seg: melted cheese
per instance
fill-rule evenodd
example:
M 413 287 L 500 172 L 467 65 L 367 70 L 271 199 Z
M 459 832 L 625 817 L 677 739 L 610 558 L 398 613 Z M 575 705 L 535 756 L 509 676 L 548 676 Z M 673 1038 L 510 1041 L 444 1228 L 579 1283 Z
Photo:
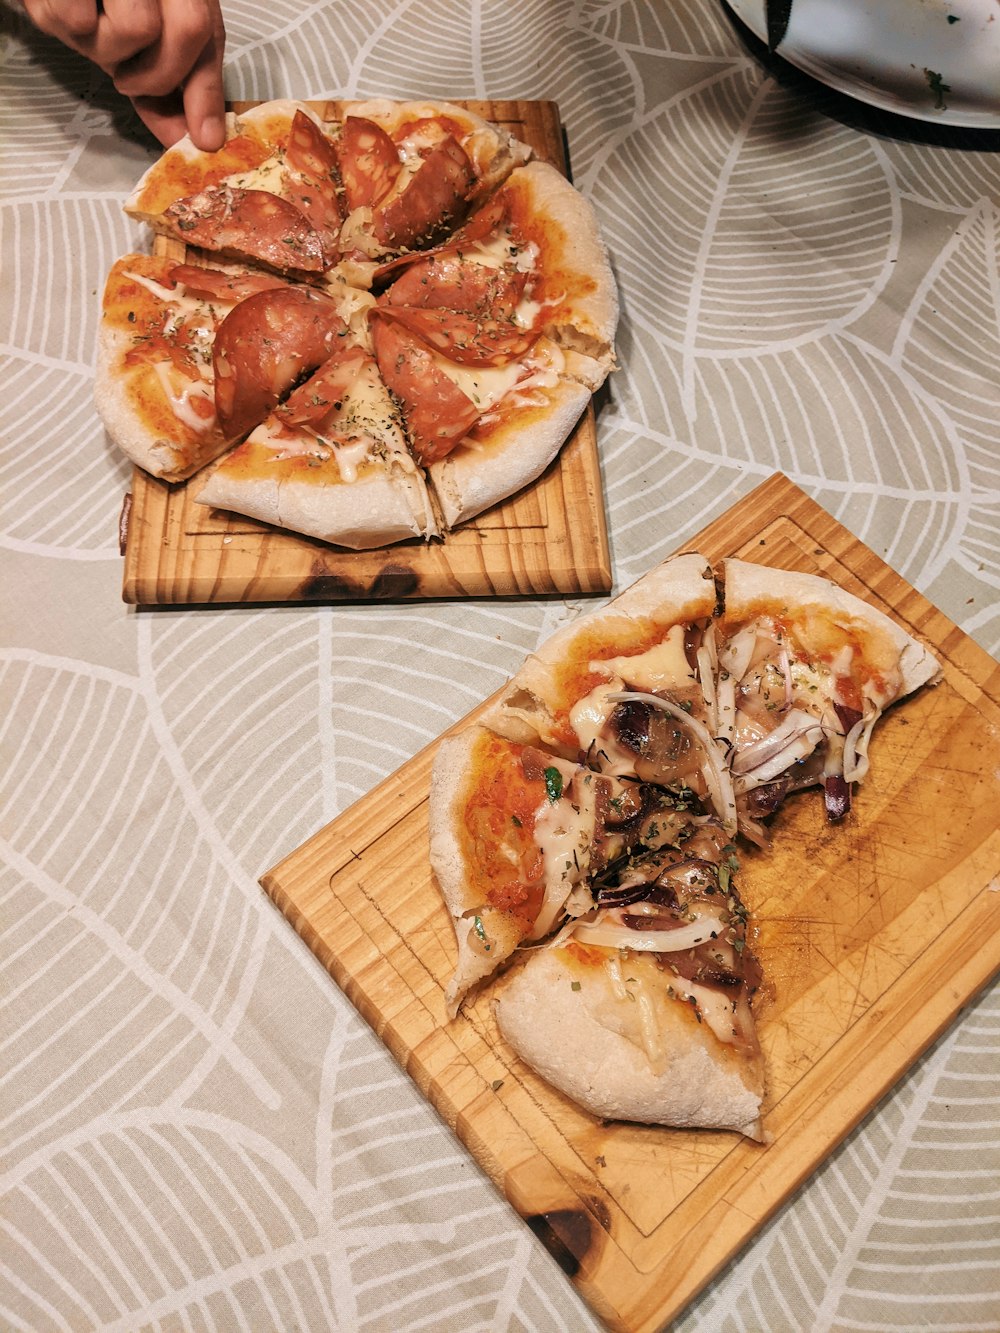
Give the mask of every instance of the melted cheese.
M 132 270 L 123 270 L 123 275 L 143 287 L 159 300 L 165 303 L 174 303 L 183 299 L 183 287 L 171 288 L 166 288 L 153 279 Z
M 405 471 L 415 471 L 415 466 L 406 449 L 391 405 L 373 365 L 369 363 L 354 379 L 339 408 L 331 417 L 326 433 L 304 425 L 292 431 L 277 420 L 266 421 L 251 434 L 250 440 L 273 451 L 273 462 L 280 462 L 291 458 L 312 456 L 322 462 L 334 460 L 343 483 L 355 482 L 362 466 L 379 457 L 387 457 Z
M 644 1050 L 654 1071 L 665 1068 L 668 1035 L 666 1017 L 669 1004 L 685 1003 L 691 1006 L 717 1039 L 724 1044 L 730 1044 L 739 1039 L 735 1030 L 735 1009 L 732 1001 L 718 989 L 672 976 L 668 979 L 647 960 L 630 957 L 623 963 L 623 955 L 616 952 L 607 957 L 603 965 L 620 1010 L 619 1018 L 626 1035 Z M 668 984 L 672 994 L 664 993 Z
M 253 169 L 230 176 L 224 180 L 223 185 L 235 189 L 261 191 L 277 195 L 281 195 L 287 168 L 283 154 L 279 153 L 269 158 Z
M 538 247 L 533 242 L 523 245 L 516 245 L 507 234 L 502 232 L 486 238 L 478 239 L 467 246 L 463 244 L 461 250 L 463 258 L 490 268 L 512 265 L 518 272 L 532 272 L 536 266 L 539 253 Z
M 205 434 L 216 426 L 214 394 L 212 386 L 202 379 L 192 381 L 178 372 L 170 361 L 161 361 L 153 366 L 162 390 L 172 412 L 181 423 L 198 434 Z M 197 400 L 211 405 L 211 411 L 204 415 L 193 406 Z
M 434 354 L 434 361 L 438 368 L 453 381 L 462 392 L 486 414 L 514 391 L 514 401 L 526 399 L 527 393 L 557 385 L 565 364 L 561 351 L 550 341 L 543 339 L 533 346 L 526 357 L 498 367 L 476 367 L 462 366 L 439 354 Z
M 166 288 L 153 279 L 132 270 L 124 270 L 124 276 L 144 287 L 159 301 L 168 307 L 163 329 L 164 334 L 168 335 L 182 323 L 191 318 L 214 326 L 220 311 L 226 312 L 236 303 L 236 299 L 215 298 L 209 299 L 188 295 L 184 284 L 179 283 L 173 288 Z
M 684 626 L 672 626 L 663 640 L 644 652 L 630 656 L 591 661 L 588 665 L 590 671 L 608 676 L 608 682 L 597 686 L 570 709 L 569 720 L 583 750 L 587 751 L 593 746 L 602 752 L 602 771 L 617 775 L 634 773 L 635 753 L 616 744 L 606 729 L 607 721 L 617 702 L 609 697 L 625 686 L 639 690 L 665 692 L 694 683 L 694 678 L 684 650 Z
M 534 834 L 536 844 L 542 852 L 546 884 L 565 883 L 567 888 L 588 873 L 596 820 L 595 807 L 596 794 L 593 781 L 575 782 L 562 798 L 555 801 L 546 800 L 536 815 Z
M 591 662 L 588 668 L 594 672 L 617 676 L 627 687 L 650 692 L 668 691 L 695 683 L 695 677 L 687 658 L 684 645 L 685 631 L 683 624 L 671 627 L 664 639 L 643 653 Z
M 569 711 L 569 722 L 578 739 L 581 750 L 588 752 L 592 746 L 603 753 L 602 770 L 613 774 L 630 774 L 634 772 L 635 760 L 634 753 L 616 745 L 611 737 L 604 737 L 607 720 L 617 703 L 608 697 L 621 690 L 621 683 L 618 679 L 598 686 L 574 705 Z

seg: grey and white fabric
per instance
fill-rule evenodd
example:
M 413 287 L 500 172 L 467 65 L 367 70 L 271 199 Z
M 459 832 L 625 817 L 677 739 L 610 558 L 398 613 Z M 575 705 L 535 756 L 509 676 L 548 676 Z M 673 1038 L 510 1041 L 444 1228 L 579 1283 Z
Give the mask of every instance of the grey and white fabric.
M 526 600 L 141 611 L 121 603 L 117 519 L 130 468 L 109 447 L 91 401 L 99 291 L 115 257 L 149 242 L 120 204 L 156 149 L 102 75 L 5 10 L 2 55 L 2 646 L 2 1143 L 0 1322 L 9 1329 L 582 1330 L 599 1325 L 553 1261 L 423 1099 L 258 887 L 258 877 L 503 683 L 527 653 L 585 602 Z M 227 0 L 227 94 L 234 99 L 373 95 L 555 99 L 562 110 L 575 182 L 597 207 L 622 291 L 619 365 L 597 420 L 617 592 L 774 471 L 782 470 L 992 653 L 1000 642 L 1000 135 L 889 119 L 763 59 L 716 0 L 488 0 L 349 3 Z M 1000 1318 L 999 991 L 980 998 L 678 1322 L 681 1330 L 986 1330 Z

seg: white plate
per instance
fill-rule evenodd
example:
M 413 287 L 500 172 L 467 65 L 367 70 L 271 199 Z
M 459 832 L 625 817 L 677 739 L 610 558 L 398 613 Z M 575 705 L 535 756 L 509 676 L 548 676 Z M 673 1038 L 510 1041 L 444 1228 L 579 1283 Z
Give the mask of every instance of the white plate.
M 798 68 L 827 85 L 880 108 L 925 121 L 976 128 L 1000 129 L 1000 0 L 793 0 L 790 22 L 776 53 Z M 726 0 L 733 12 L 763 41 L 767 31 L 764 0 Z

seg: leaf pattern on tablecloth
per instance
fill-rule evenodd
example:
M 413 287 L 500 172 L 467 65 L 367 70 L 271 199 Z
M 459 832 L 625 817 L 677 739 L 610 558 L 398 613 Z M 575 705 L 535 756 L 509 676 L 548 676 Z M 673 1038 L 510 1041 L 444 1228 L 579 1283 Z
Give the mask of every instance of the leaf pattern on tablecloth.
M 186 737 L 174 760 L 198 800 L 251 876 L 280 859 L 404 763 L 505 680 L 535 645 L 537 632 L 517 600 L 485 608 L 471 621 L 462 607 L 453 608 L 454 628 L 445 645 L 439 622 L 418 605 L 400 607 L 374 625 L 364 608 L 316 608 L 314 616 L 289 620 L 280 612 L 236 612 L 197 631 L 184 621 L 146 620 L 139 637 L 140 667 L 164 748 L 173 734 Z M 410 701 L 430 688 L 435 693 L 430 722 L 415 720 Z M 471 660 L 484 690 L 470 690 L 466 675 Z M 200 662 L 197 674 L 184 669 L 193 656 Z M 464 656 L 455 656 L 454 643 L 463 643 Z
M 270 979 L 301 945 L 268 905 L 227 846 L 232 807 L 209 810 L 214 789 L 196 754 L 177 754 L 163 733 L 160 709 L 174 706 L 187 673 L 169 650 L 190 650 L 191 641 L 168 637 L 160 658 L 170 682 L 161 699 L 147 678 L 143 653 L 137 678 L 60 659 L 10 653 L 1 680 L 13 706 L 3 725 L 4 753 L 29 757 L 0 799 L 18 836 L 5 849 L 4 897 L 11 914 L 5 980 L 17 1035 L 6 1042 L 6 1080 L 16 1080 L 19 1096 L 3 1101 L 7 1202 L 41 1219 L 43 1248 L 12 1231 L 7 1238 L 37 1327 L 65 1323 L 124 1330 L 186 1311 L 192 1319 L 280 1327 L 303 1326 L 303 1308 L 327 1312 L 330 1328 L 409 1326 L 432 1309 L 445 1321 L 470 1312 L 487 1323 L 498 1310 L 529 1325 L 571 1329 L 539 1278 L 547 1263 L 527 1231 L 511 1226 L 509 1211 L 413 1088 L 399 1090 L 392 1060 L 310 957 L 277 996 Z M 136 820 L 154 802 L 143 839 L 86 839 L 94 810 L 130 803 Z M 243 1092 L 225 1116 L 202 1109 L 202 1095 L 227 1067 Z M 59 1020 L 59 1042 L 77 1045 L 87 1057 L 65 1068 L 51 1039 L 38 1035 L 44 1019 Z M 465 1284 L 439 1283 L 427 1249 L 462 1260 Z M 295 1015 L 318 1000 L 327 1019 L 296 1030 Z M 80 1288 L 63 1277 L 83 1255 L 90 1280 Z M 310 1139 L 287 1132 L 320 1106 Z M 275 638 L 276 669 L 283 669 L 279 635 Z M 183 702 L 193 712 L 202 692 Z
M 908 199 L 959 217 L 965 215 L 987 200 L 995 200 L 1000 172 L 996 152 L 988 150 L 983 137 L 971 133 L 959 152 L 938 149 L 914 154 L 888 137 L 882 147 L 891 166 L 901 194 Z
M 971 485 L 978 491 L 997 493 L 1000 488 L 1000 459 L 997 454 L 995 389 L 1000 376 L 1000 208 L 984 199 L 965 215 L 918 287 L 897 337 L 896 355 L 902 367 L 925 385 L 955 426 L 967 456 Z
M 0 242 L 7 321 L 2 358 L 5 400 L 18 429 L 6 431 L 0 444 L 0 546 L 37 555 L 65 555 L 92 560 L 116 559 L 118 517 L 131 469 L 127 461 L 109 442 L 94 406 L 94 369 L 102 293 L 106 275 L 115 258 L 131 249 L 148 248 L 148 239 L 122 214 L 120 194 L 85 199 L 71 196 L 11 201 L 4 210 L 5 227 Z M 26 234 L 35 238 L 34 247 L 47 257 L 29 267 L 17 261 L 17 248 Z M 46 442 L 43 454 L 25 468 L 25 441 L 33 438 Z M 79 162 L 86 159 L 95 141 L 88 133 L 82 141 Z M 103 156 L 96 150 L 89 156 L 92 166 Z
M 706 6 L 691 0 L 683 0 L 664 6 L 651 6 L 640 0 L 626 0 L 622 3 L 608 4 L 600 0 L 587 0 L 579 7 L 581 23 L 602 40 L 615 43 L 637 58 L 662 53 L 672 56 L 696 56 L 700 65 L 713 55 L 730 61 L 740 54 L 732 39 L 732 27 L 722 6 Z
M 890 274 L 891 250 L 898 243 L 899 215 L 878 148 L 791 101 L 749 69 L 737 68 L 650 115 L 619 149 L 614 162 L 592 186 L 592 196 L 603 212 L 608 243 L 632 294 L 632 322 L 684 356 L 687 393 L 698 357 L 744 356 L 766 347 L 785 349 L 850 323 L 872 304 Z M 641 206 L 652 188 L 659 202 L 655 215 Z M 825 276 L 817 261 L 819 255 L 836 261 Z M 652 268 L 644 256 L 657 255 Z

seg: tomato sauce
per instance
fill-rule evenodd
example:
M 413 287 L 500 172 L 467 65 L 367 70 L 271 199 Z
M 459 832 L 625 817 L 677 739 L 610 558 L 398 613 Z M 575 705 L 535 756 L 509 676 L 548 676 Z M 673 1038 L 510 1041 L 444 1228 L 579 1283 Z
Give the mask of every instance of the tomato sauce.
M 544 778 L 526 778 L 520 761 L 523 747 L 488 733 L 479 740 L 475 774 L 463 811 L 463 851 L 483 899 L 498 910 L 510 913 L 527 928 L 535 921 L 543 893 L 543 859 L 533 837 L 536 812 L 548 798 Z

